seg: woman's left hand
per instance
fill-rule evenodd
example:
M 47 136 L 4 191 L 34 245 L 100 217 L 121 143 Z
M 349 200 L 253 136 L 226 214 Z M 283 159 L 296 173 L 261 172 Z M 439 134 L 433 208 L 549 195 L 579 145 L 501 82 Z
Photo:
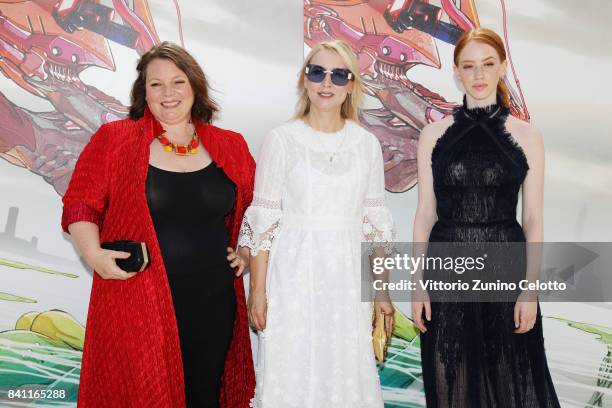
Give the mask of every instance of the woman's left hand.
M 515 328 L 514 333 L 521 334 L 528 332 L 534 327 L 536 321 L 537 309 L 537 302 L 533 300 L 526 300 L 527 297 L 522 295 L 518 299 L 514 307 L 514 316 Z
M 373 303 L 376 316 L 383 314 L 385 315 L 385 328 L 387 339 L 391 339 L 392 335 L 394 319 L 394 309 L 392 303 L 387 301 L 377 301 Z
M 235 276 L 239 277 L 249 265 L 249 247 L 240 247 L 236 252 L 232 247 L 227 247 L 228 254 L 227 259 L 229 261 L 232 268 L 236 268 Z

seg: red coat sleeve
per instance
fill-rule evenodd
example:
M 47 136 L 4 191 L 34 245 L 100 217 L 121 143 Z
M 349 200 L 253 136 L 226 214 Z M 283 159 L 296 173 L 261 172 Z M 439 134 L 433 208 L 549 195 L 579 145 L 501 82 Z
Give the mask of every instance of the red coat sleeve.
M 108 201 L 111 155 L 109 139 L 110 135 L 107 125 L 103 125 L 91 138 L 79 157 L 66 192 L 63 198 L 62 228 L 66 233 L 70 224 L 81 221 L 93 222 L 101 229 Z

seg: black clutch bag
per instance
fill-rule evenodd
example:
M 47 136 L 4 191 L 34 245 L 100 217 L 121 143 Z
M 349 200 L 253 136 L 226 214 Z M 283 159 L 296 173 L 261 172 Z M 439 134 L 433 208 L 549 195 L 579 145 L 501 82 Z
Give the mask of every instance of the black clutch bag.
M 119 241 L 105 242 L 101 244 L 102 249 L 127 252 L 131 254 L 130 258 L 122 259 L 116 259 L 116 263 L 118 267 L 127 272 L 141 272 L 146 268 L 149 262 L 149 253 L 145 242 L 137 242 L 126 240 L 121 240 Z

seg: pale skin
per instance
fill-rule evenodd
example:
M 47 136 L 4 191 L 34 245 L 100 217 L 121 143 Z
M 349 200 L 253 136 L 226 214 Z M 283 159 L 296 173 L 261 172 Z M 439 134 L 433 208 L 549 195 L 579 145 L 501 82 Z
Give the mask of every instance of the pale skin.
M 341 114 L 341 106 L 353 88 L 353 81 L 344 86 L 338 86 L 332 83 L 329 73 L 321 83 L 314 83 L 305 78 L 303 84 L 307 92 L 310 102 L 310 111 L 303 119 L 306 124 L 319 131 L 329 133 L 338 131 L 344 127 L 344 120 Z M 266 280 L 268 265 L 269 251 L 261 251 L 255 256 L 251 256 L 250 265 L 250 288 L 247 308 L 251 324 L 256 330 L 263 331 L 266 327 L 267 313 Z M 331 50 L 321 50 L 311 58 L 310 63 L 319 65 L 330 71 L 336 68 L 347 68 L 341 57 Z M 387 301 L 375 301 L 374 306 L 376 314 L 384 314 L 387 337 L 390 338 L 393 324 L 393 316 L 394 310 L 392 304 Z
M 185 73 L 176 66 L 172 61 L 164 59 L 153 59 L 146 68 L 146 102 L 153 116 L 160 122 L 170 141 L 181 144 L 187 144 L 191 141 L 194 129 L 191 119 L 191 110 L 194 100 L 193 90 Z M 115 258 L 128 258 L 130 253 L 101 249 L 98 226 L 94 223 L 81 221 L 71 224 L 68 228 L 77 249 L 89 266 L 104 279 L 126 280 L 136 275 L 122 270 L 116 265 Z M 149 164 L 168 171 L 187 172 L 199 170 L 211 164 L 212 160 L 207 151 L 200 145 L 196 153 L 188 156 L 179 156 L 165 150 L 158 140 L 154 139 L 150 146 Z M 248 248 L 236 250 L 228 246 L 227 260 L 232 268 L 236 268 L 236 276 L 240 276 L 249 264 Z
M 509 115 L 506 122 L 506 128 L 525 153 L 529 167 L 527 174 L 522 186 L 522 207 L 521 222 L 527 243 L 541 243 L 543 239 L 544 148 L 541 132 L 531 124 Z M 487 44 L 471 40 L 460 53 L 458 64 L 454 66 L 454 73 L 465 89 L 468 108 L 491 105 L 495 103 L 497 95 L 496 87 L 506 70 L 507 62 L 501 60 L 495 49 Z M 431 161 L 431 154 L 435 144 L 453 122 L 453 117 L 449 116 L 437 122 L 429 124 L 423 129 L 419 138 L 417 153 L 418 179 L 418 202 L 414 222 L 413 241 L 424 243 L 428 241 L 431 230 L 437 220 Z M 515 333 L 522 334 L 532 329 L 536 321 L 537 307 L 530 294 L 523 292 L 514 306 Z M 412 314 L 414 322 L 421 332 L 428 331 L 425 322 L 431 320 L 431 305 L 426 293 L 421 293 L 416 302 L 412 302 Z M 527 260 L 527 279 L 532 280 L 536 277 L 541 254 L 528 249 Z

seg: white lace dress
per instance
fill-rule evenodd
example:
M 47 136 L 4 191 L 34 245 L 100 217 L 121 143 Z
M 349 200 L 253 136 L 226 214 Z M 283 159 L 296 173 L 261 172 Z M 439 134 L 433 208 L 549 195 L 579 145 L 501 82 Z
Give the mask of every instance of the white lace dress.
M 381 148 L 376 138 L 353 121 L 347 121 L 343 129 L 335 133 L 319 133 L 302 121 L 292 121 L 275 129 L 266 137 L 258 159 L 253 204 L 246 210 L 238 245 L 250 247 L 252 255 L 265 249 L 270 251 L 267 275 L 267 293 L 268 305 L 266 329 L 259 334 L 258 360 L 256 364 L 256 392 L 251 406 L 259 408 L 380 408 L 384 406 L 371 343 L 372 304 L 361 300 L 361 242 L 391 242 L 393 226 L 391 214 L 384 204 L 384 178 Z

